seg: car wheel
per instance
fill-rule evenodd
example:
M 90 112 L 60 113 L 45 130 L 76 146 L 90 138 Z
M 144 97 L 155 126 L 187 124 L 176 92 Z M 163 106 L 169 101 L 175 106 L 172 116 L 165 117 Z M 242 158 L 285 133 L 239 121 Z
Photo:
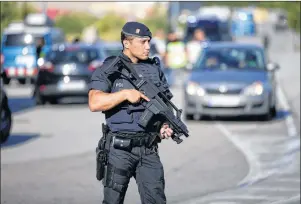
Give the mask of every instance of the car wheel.
M 186 121 L 187 120 L 194 120 L 193 115 L 194 114 L 185 114 Z
M 41 96 L 40 92 L 36 90 L 34 94 L 34 98 L 36 105 L 44 105 L 46 102 L 45 97 Z
M 3 82 L 6 86 L 7 85 L 10 83 L 11 79 L 7 78 L 8 77 L 3 77 Z
M 277 110 L 276 106 L 273 106 L 271 109 L 271 113 L 273 118 L 275 118 L 277 115 Z
M 35 82 L 35 79 L 30 79 L 30 84 L 35 84 L 36 80 Z
M 47 100 L 51 103 L 50 104 L 54 105 L 58 103 L 57 98 L 51 98 Z
M 268 112 L 264 114 L 259 116 L 259 120 L 262 121 L 270 121 L 275 117 L 276 109 L 277 108 L 270 108 Z
M 19 84 L 25 85 L 24 84 L 26 83 L 26 79 L 18 79 Z
M 12 117 L 11 112 L 8 106 L 7 102 L 4 102 L 3 107 L 2 107 L 0 115 L 1 115 L 1 126 L 3 126 L 3 128 L 1 132 L 0 130 L 1 142 L 2 143 L 6 142 L 9 137 L 12 124 Z

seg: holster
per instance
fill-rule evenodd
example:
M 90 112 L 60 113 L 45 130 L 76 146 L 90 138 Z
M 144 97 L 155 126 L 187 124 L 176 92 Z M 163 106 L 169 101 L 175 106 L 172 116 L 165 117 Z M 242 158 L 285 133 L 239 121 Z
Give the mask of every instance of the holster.
M 109 130 L 107 126 L 108 125 L 102 124 L 102 131 L 103 135 L 99 141 L 98 145 L 96 148 L 96 177 L 98 181 L 100 181 L 104 178 L 105 172 L 106 167 L 108 162 L 108 152 L 110 150 L 105 147 L 110 146 L 106 144 L 109 143 L 110 143 L 110 139 L 108 138 L 108 134 Z

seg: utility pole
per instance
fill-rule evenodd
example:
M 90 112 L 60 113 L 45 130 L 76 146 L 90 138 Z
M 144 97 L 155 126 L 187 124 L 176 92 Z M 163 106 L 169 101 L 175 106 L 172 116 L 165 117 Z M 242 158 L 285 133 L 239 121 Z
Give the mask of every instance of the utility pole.
M 28 11 L 27 6 L 27 2 L 25 1 L 23 2 L 22 11 L 22 17 L 24 20 L 27 15 L 27 11 L 28 13 L 27 9 Z
M 47 15 L 47 2 L 42 1 L 41 3 L 42 5 L 42 13 L 45 15 Z
M 169 19 L 169 31 L 176 31 L 177 29 L 178 22 L 179 10 L 180 9 L 179 6 L 179 2 L 169 2 L 169 7 L 168 11 L 169 17 L 168 15 Z

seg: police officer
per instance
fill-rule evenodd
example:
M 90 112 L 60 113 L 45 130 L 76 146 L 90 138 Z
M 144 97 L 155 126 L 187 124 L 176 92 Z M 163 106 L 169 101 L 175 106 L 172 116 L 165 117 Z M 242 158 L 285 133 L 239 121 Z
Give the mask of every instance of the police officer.
M 112 65 L 116 57 L 109 57 L 104 62 L 102 66 L 96 69 L 91 78 L 89 94 L 89 107 L 92 112 L 100 111 L 104 112 L 107 125 L 109 129 L 108 137 L 110 142 L 108 156 L 108 164 L 106 174 L 103 180 L 104 188 L 104 204 L 123 204 L 126 191 L 131 177 L 135 177 L 138 188 L 142 204 L 161 204 L 166 203 L 166 199 L 164 191 L 165 185 L 163 167 L 158 154 L 158 143 L 163 139 L 168 139 L 173 134 L 173 130 L 169 127 L 167 123 L 154 121 L 145 129 L 138 125 L 138 121 L 144 109 L 140 102 L 144 101 L 149 101 L 149 98 L 134 88 L 127 80 L 120 75 L 110 80 L 103 74 L 102 70 Z M 149 78 L 153 83 L 160 82 L 167 84 L 166 79 L 160 68 L 160 65 L 149 58 L 150 42 L 152 34 L 148 27 L 143 24 L 136 22 L 127 22 L 122 29 L 121 34 L 121 40 L 124 50 L 120 53 L 119 57 L 131 64 L 137 73 L 142 77 Z M 125 150 L 119 147 L 124 145 L 128 144 L 129 139 L 132 145 L 130 149 Z M 135 111 L 128 111 L 128 106 L 136 106 Z M 155 141 L 151 138 L 153 132 L 158 136 Z M 119 142 L 119 146 L 114 146 Z

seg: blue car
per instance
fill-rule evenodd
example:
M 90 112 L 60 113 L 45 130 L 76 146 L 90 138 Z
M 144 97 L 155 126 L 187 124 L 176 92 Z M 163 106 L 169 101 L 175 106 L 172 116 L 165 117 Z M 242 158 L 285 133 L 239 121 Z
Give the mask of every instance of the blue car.
M 252 115 L 257 116 L 261 119 L 266 120 L 271 120 L 276 114 L 276 88 L 275 71 L 280 67 L 275 63 L 267 62 L 263 48 L 259 46 L 255 45 L 232 43 L 210 43 L 203 51 L 184 85 L 185 105 L 185 114 L 187 119 L 199 119 L 203 116 L 235 116 Z
M 26 83 L 26 78 L 33 82 L 38 72 L 36 48 L 38 39 L 42 39 L 43 37 L 45 43 L 42 50 L 42 53 L 46 54 L 54 44 L 61 43 L 65 41 L 64 33 L 59 29 L 54 27 L 36 26 L 29 25 L 22 22 L 10 24 L 4 31 L 2 37 L 1 48 L 1 52 L 4 58 L 3 68 L 5 72 L 5 75 L 3 79 L 4 84 L 8 84 L 11 79 L 16 79 L 22 84 Z

